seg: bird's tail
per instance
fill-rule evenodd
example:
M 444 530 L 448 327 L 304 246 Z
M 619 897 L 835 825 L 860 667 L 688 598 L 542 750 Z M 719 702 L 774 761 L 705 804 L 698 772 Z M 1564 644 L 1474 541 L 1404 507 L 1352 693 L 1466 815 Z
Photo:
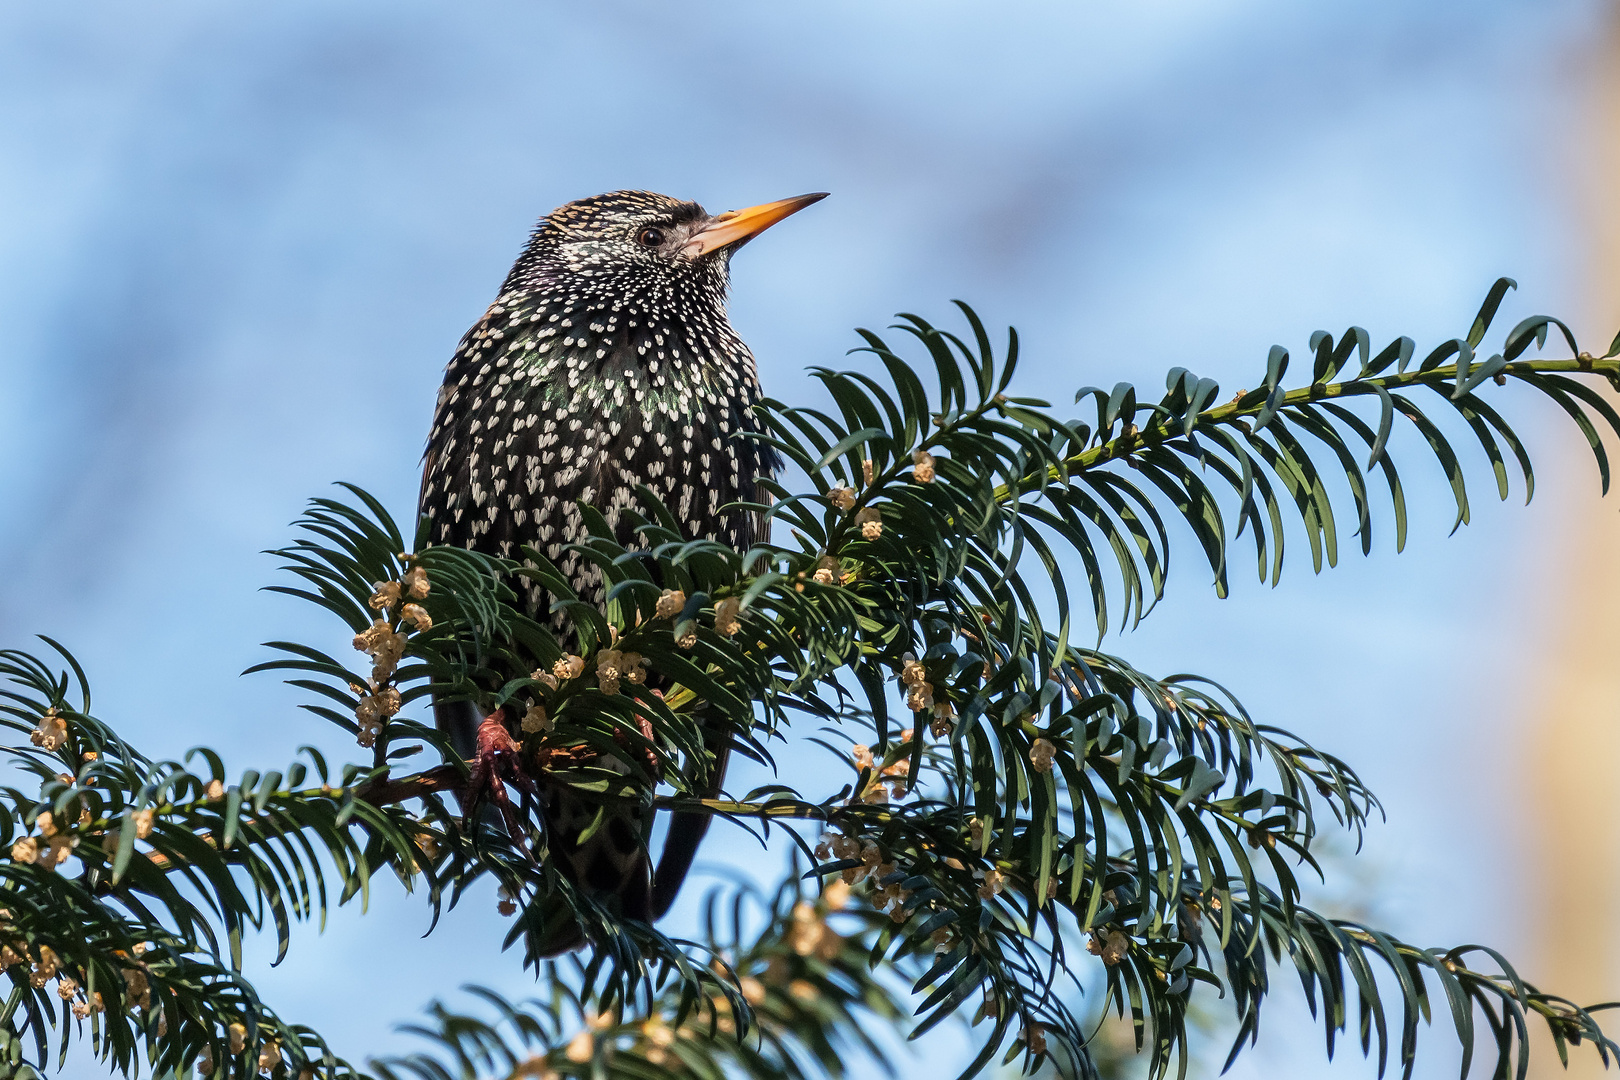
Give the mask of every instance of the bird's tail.
M 542 814 L 545 828 L 546 857 L 594 900 L 623 917 L 649 922 L 653 919 L 652 878 L 646 847 L 646 825 L 649 811 L 634 803 L 605 805 L 590 801 L 565 784 L 543 784 Z M 484 718 L 472 701 L 435 702 L 435 722 L 452 749 L 470 764 L 478 752 L 477 731 Z M 542 956 L 556 955 L 584 944 L 584 933 L 559 899 L 540 913 L 545 936 L 535 949 Z M 498 829 L 505 824 L 493 806 L 484 806 L 482 820 Z M 600 764 L 613 768 L 616 760 L 608 756 Z
M 607 805 L 589 801 L 566 785 L 552 785 L 546 793 L 544 810 L 549 858 L 559 860 L 577 886 L 624 918 L 652 921 L 652 877 L 646 842 L 651 810 L 634 801 Z M 618 763 L 610 756 L 600 762 L 609 768 Z
M 653 810 L 633 801 L 607 805 L 590 799 L 565 784 L 542 784 L 546 849 L 544 853 L 580 890 L 618 916 L 650 923 L 663 917 L 673 904 L 713 817 L 706 813 L 674 812 L 654 872 L 647 847 Z M 476 756 L 480 711 L 470 702 L 435 702 L 435 719 L 451 748 L 469 762 Z M 585 944 L 585 933 L 558 897 L 539 912 L 544 939 L 535 946 L 537 955 L 554 956 Z M 699 797 L 712 797 L 718 792 L 729 754 L 729 741 L 720 731 L 706 731 L 705 745 L 714 758 L 709 781 Z M 486 821 L 498 829 L 504 825 L 493 807 L 485 807 Z M 626 766 L 609 755 L 600 764 L 628 771 Z

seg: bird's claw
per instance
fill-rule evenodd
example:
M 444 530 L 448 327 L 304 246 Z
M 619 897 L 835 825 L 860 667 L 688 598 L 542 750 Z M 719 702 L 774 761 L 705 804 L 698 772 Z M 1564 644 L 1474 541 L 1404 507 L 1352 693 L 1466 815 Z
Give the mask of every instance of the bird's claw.
M 523 822 L 505 787 L 508 780 L 525 793 L 538 798 L 538 791 L 533 781 L 521 768 L 520 747 L 506 726 L 504 708 L 497 708 L 482 721 L 477 730 L 477 747 L 461 802 L 465 826 L 470 825 L 473 810 L 484 797 L 500 812 L 509 840 L 532 862 L 534 858 L 525 841 Z
M 634 747 L 622 728 L 614 727 L 614 740 L 629 752 L 639 754 L 649 774 L 655 781 L 662 779 L 663 771 L 658 756 L 651 746 Z M 638 730 L 648 744 L 656 744 L 655 730 L 649 718 L 638 713 L 636 717 Z

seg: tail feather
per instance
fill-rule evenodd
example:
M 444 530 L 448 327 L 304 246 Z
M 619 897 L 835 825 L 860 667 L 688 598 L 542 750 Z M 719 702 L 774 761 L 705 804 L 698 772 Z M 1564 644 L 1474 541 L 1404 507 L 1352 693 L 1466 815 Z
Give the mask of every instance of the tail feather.
M 669 827 L 653 878 L 651 899 L 652 919 L 661 919 L 674 903 L 694 860 L 698 848 L 705 836 L 714 817 L 707 813 L 677 812 L 672 814 Z M 729 756 L 729 743 L 712 731 L 706 736 L 706 746 L 715 757 L 710 784 L 697 794 L 702 798 L 715 798 L 719 793 Z
M 541 784 L 545 795 L 542 807 L 548 858 L 580 888 L 624 918 L 653 922 L 667 914 L 684 882 L 713 817 L 707 813 L 674 812 L 654 873 L 647 846 L 652 810 L 639 804 L 602 805 L 565 786 Z M 465 761 L 472 761 L 477 752 L 477 730 L 484 717 L 471 701 L 434 703 L 435 722 L 450 748 Z M 542 956 L 554 956 L 586 944 L 583 932 L 558 903 L 545 906 L 547 933 L 535 951 Z M 729 754 L 729 741 L 718 733 L 711 733 L 705 742 L 715 761 L 709 785 L 697 795 L 710 799 L 718 793 Z M 499 826 L 498 814 L 489 820 Z M 613 765 L 611 756 L 602 763 Z
M 650 812 L 637 805 L 604 806 L 587 802 L 569 788 L 558 786 L 551 789 L 545 810 L 549 856 L 562 859 L 575 883 L 597 899 L 608 902 L 622 917 L 644 921 L 652 919 L 652 880 L 645 838 L 645 820 Z

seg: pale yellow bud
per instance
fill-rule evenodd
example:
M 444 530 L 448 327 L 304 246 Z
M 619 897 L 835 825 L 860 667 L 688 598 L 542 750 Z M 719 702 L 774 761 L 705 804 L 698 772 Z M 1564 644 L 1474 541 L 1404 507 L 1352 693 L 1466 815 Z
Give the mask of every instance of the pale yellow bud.
M 416 603 L 406 603 L 402 610 L 402 618 L 413 625 L 418 632 L 425 632 L 431 629 L 433 624 L 431 617 L 425 609 Z
M 906 686 L 913 686 L 926 681 L 926 669 L 912 654 L 908 653 L 902 657 L 902 667 L 899 677 L 900 682 Z
M 521 729 L 524 734 L 534 734 L 540 732 L 548 732 L 554 728 L 545 708 L 542 704 L 537 703 L 529 706 L 524 715 L 520 724 Z
M 913 456 L 914 464 L 913 478 L 919 483 L 932 483 L 935 478 L 935 461 L 932 455 L 925 451 L 921 450 L 915 452 Z
M 31 744 L 53 753 L 67 742 L 67 726 L 65 720 L 57 714 L 54 708 L 47 711 L 40 719 L 30 737 Z
M 39 946 L 39 959 L 32 967 L 30 975 L 30 984 L 36 989 L 43 988 L 49 980 L 56 977 L 60 969 L 60 958 L 50 946 L 43 945 Z
M 402 589 L 401 583 L 395 581 L 379 582 L 374 584 L 374 592 L 368 602 L 368 606 L 379 611 L 390 609 L 400 601 Z
M 1056 744 L 1043 737 L 1034 740 L 1029 753 L 1032 766 L 1037 773 L 1050 773 L 1053 768 L 1053 761 L 1056 751 Z
M 275 1040 L 268 1040 L 261 1046 L 257 1066 L 259 1072 L 265 1074 L 269 1073 L 281 1063 L 281 1050 L 279 1042 Z
M 736 634 L 740 627 L 741 600 L 736 597 L 729 597 L 719 601 L 715 607 L 715 630 L 723 636 L 731 636 Z
M 608 694 L 617 694 L 619 690 L 621 654 L 617 649 L 606 649 L 597 652 L 597 672 L 600 690 Z
M 403 576 L 403 584 L 410 597 L 417 600 L 425 599 L 430 593 L 430 582 L 425 568 L 418 566 L 414 566 Z
M 138 969 L 125 969 L 122 974 L 126 984 L 126 1004 L 146 1008 L 151 1004 L 149 984 L 145 972 Z
M 1005 889 L 1005 878 L 998 869 L 992 868 L 984 873 L 978 895 L 985 900 L 991 900 Z
M 1087 944 L 1088 952 L 1101 958 L 1106 966 L 1117 966 L 1129 952 L 1130 938 L 1119 929 L 1105 931 L 1097 930 L 1092 931 Z

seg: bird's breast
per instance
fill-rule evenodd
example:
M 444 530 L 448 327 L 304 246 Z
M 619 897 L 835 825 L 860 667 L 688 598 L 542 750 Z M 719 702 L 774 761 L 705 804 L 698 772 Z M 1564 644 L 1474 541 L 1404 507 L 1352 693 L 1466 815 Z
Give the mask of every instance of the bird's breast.
M 637 504 L 641 485 L 656 492 L 690 538 L 712 538 L 743 548 L 753 540 L 753 516 L 726 506 L 759 498 L 755 477 L 773 471 L 774 460 L 746 435 L 759 430 L 750 409 L 759 397 L 751 357 L 728 327 L 678 325 L 645 312 L 610 310 L 575 316 L 493 309 L 464 339 L 448 370 L 429 444 L 421 511 L 431 519 L 431 538 L 515 558 L 528 544 L 544 552 L 586 595 L 600 588 L 596 567 L 565 548 L 584 534 L 580 502 L 597 508 L 627 546 L 635 544 L 622 511 Z

